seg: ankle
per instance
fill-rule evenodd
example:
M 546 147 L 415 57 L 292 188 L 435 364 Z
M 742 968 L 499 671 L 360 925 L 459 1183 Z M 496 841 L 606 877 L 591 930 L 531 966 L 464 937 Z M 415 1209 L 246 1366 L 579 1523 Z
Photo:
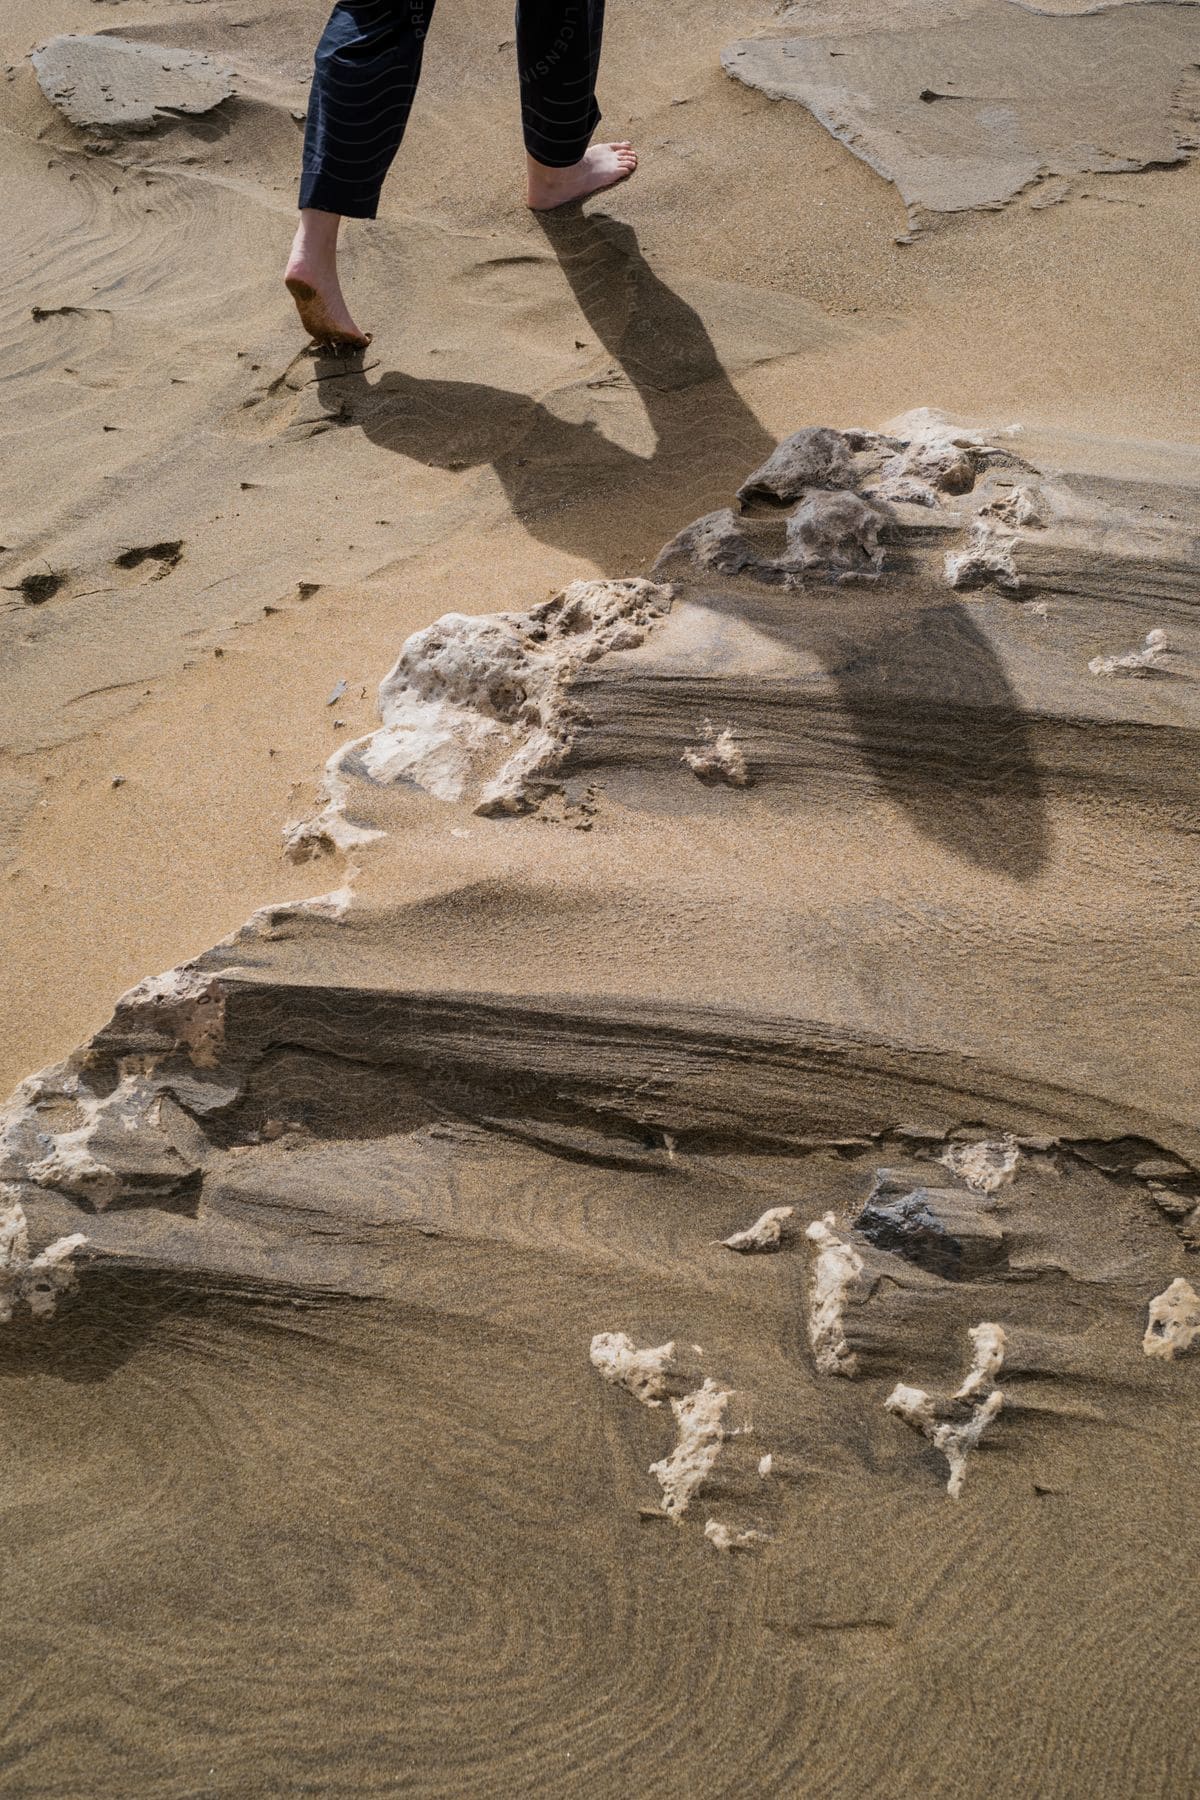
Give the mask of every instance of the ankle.
M 313 209 L 302 209 L 299 214 L 299 221 L 292 252 L 323 260 L 332 259 L 336 254 L 338 236 L 342 216 Z

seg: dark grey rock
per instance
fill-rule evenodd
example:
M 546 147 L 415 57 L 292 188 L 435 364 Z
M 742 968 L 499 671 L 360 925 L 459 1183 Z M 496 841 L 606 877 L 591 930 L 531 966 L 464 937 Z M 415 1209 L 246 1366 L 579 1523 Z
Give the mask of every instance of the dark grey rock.
M 949 1280 L 973 1279 L 1006 1265 L 1007 1259 L 1003 1229 L 984 1196 L 958 1190 L 912 1187 L 908 1180 L 892 1171 L 879 1170 L 873 1191 L 857 1220 L 856 1229 L 876 1248 L 902 1256 L 905 1260 Z
M 739 501 L 762 497 L 782 503 L 798 500 L 809 488 L 835 489 L 851 487 L 853 482 L 852 448 L 843 434 L 829 427 L 806 427 L 782 442 L 759 468 L 751 474 L 738 490 Z

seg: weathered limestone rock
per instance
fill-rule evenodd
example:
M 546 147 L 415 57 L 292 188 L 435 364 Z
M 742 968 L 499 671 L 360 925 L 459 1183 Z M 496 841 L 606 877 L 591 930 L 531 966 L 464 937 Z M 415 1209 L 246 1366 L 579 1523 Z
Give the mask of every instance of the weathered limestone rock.
M 30 1256 L 28 1228 L 25 1212 L 14 1189 L 0 1183 L 0 1324 L 10 1324 L 16 1304 L 23 1301 L 36 1319 L 53 1316 L 60 1296 L 75 1286 L 76 1274 L 70 1259 L 88 1242 L 83 1233 L 74 1233 L 57 1239 L 36 1255 Z
M 806 107 L 826 129 L 899 189 L 914 228 L 931 215 L 1000 207 L 1020 193 L 1055 179 L 1062 186 L 1084 173 L 1125 172 L 1181 162 L 1196 150 L 1194 119 L 1179 98 L 1186 73 L 1200 58 L 1200 19 L 1187 4 L 1141 4 L 1090 8 L 1085 16 L 1054 16 L 1030 6 L 995 0 L 960 20 L 826 37 L 791 35 L 738 40 L 721 53 L 725 72 L 774 99 L 790 99 Z
M 787 521 L 788 560 L 802 571 L 822 570 L 842 580 L 856 574 L 877 578 L 882 569 L 885 553 L 880 543 L 880 534 L 892 521 L 890 510 L 878 501 L 856 493 L 811 491 Z
M 735 1528 L 715 1519 L 708 1519 L 705 1526 L 705 1537 L 718 1551 L 723 1552 L 754 1548 L 770 1541 L 767 1534 L 756 1528 Z
M 322 809 L 313 819 L 291 823 L 284 832 L 287 853 L 299 861 L 323 848 L 347 849 L 373 841 L 380 833 L 357 826 L 346 817 L 349 776 L 385 786 L 407 781 L 448 802 L 470 796 L 481 815 L 515 814 L 532 809 L 548 790 L 573 737 L 574 715 L 564 696 L 571 677 L 580 667 L 612 652 L 636 648 L 671 605 L 670 590 L 659 584 L 635 580 L 576 581 L 557 596 L 526 613 L 450 614 L 409 638 L 379 690 L 381 728 L 339 750 L 326 765 Z
M 1010 1137 L 998 1142 L 955 1143 L 941 1156 L 940 1161 L 963 1179 L 969 1188 L 980 1194 L 990 1195 L 1012 1182 L 1020 1159 L 1020 1152 L 1015 1140 Z
M 1089 661 L 1088 667 L 1091 674 L 1105 676 L 1141 676 L 1159 665 L 1170 652 L 1166 632 L 1160 628 L 1155 628 L 1147 633 L 1142 646 L 1129 652 L 1096 657 Z
M 799 500 L 809 488 L 836 489 L 853 485 L 852 444 L 844 434 L 830 427 L 804 427 L 781 443 L 760 467 L 750 475 L 737 491 L 739 503 L 761 497 L 785 504 Z
M 677 1524 L 693 1498 L 711 1472 L 729 1433 L 724 1419 L 733 1391 L 722 1389 L 711 1377 L 706 1378 L 701 1388 L 670 1403 L 677 1422 L 678 1439 L 670 1454 L 650 1466 L 650 1473 L 656 1476 L 663 1491 L 663 1512 Z
M 818 1249 L 811 1265 L 807 1335 L 819 1373 L 853 1378 L 859 1371 L 858 1357 L 847 1342 L 845 1323 L 846 1306 L 864 1278 L 864 1262 L 858 1252 L 835 1233 L 835 1214 L 829 1213 L 808 1226 L 806 1236 Z
M 749 785 L 750 778 L 745 755 L 728 725 L 719 731 L 707 720 L 704 727 L 704 740 L 701 744 L 684 749 L 682 760 L 701 781 L 709 784 L 720 783 L 741 788 Z
M 949 1402 L 939 1406 L 925 1390 L 899 1383 L 884 1403 L 886 1409 L 929 1440 L 944 1455 L 950 1468 L 946 1491 L 954 1498 L 960 1497 L 965 1478 L 968 1454 L 977 1447 L 982 1437 L 1003 1408 L 1004 1394 L 994 1384 L 1003 1362 L 1005 1347 L 1004 1329 L 993 1323 L 982 1323 L 969 1331 L 973 1346 L 973 1360 L 968 1374 Z
M 590 1349 L 590 1361 L 604 1380 L 624 1388 L 645 1405 L 657 1407 L 678 1391 L 682 1372 L 674 1341 L 639 1351 L 626 1333 L 605 1333 L 594 1335 Z
M 1179 1277 L 1149 1303 L 1147 1327 L 1143 1339 L 1143 1349 L 1146 1355 L 1172 1361 L 1188 1349 L 1200 1332 L 1200 1297 L 1186 1279 Z
M 794 1216 L 795 1208 L 791 1206 L 781 1206 L 767 1209 L 753 1225 L 722 1240 L 723 1246 L 742 1253 L 775 1251 L 779 1249 L 788 1223 Z
M 231 73 L 203 53 L 99 35 L 66 35 L 53 38 L 32 53 L 31 60 L 44 95 L 74 124 L 86 129 L 145 131 L 173 115 L 208 113 L 235 93 Z

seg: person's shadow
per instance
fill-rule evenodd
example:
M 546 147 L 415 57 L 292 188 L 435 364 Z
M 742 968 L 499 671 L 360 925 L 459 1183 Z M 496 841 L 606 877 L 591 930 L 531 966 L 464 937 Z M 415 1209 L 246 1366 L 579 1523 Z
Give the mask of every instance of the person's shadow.
M 592 420 L 568 420 L 528 395 L 490 386 L 389 370 L 372 379 L 335 358 L 317 358 L 317 385 L 342 425 L 357 425 L 374 443 L 427 466 L 456 470 L 491 465 L 505 490 L 514 515 L 532 535 L 616 576 L 629 574 L 692 518 L 726 504 L 747 473 L 762 463 L 777 443 L 732 385 L 700 316 L 649 268 L 630 225 L 577 210 L 538 219 L 591 331 L 612 358 L 611 369 L 587 385 L 635 389 L 653 434 L 653 449 L 645 456 L 607 438 Z M 777 595 L 752 608 L 754 627 L 822 658 L 834 682 L 855 743 L 847 749 L 920 830 L 966 860 L 1023 881 L 1039 873 L 1049 853 L 1045 801 L 1028 722 L 992 648 L 963 605 L 950 597 L 888 618 L 884 582 L 869 605 L 856 607 L 854 589 L 845 590 L 835 627 L 806 613 L 803 594 L 781 607 Z M 612 566 L 614 541 L 622 545 L 619 566 Z M 687 597 L 705 605 L 702 590 Z

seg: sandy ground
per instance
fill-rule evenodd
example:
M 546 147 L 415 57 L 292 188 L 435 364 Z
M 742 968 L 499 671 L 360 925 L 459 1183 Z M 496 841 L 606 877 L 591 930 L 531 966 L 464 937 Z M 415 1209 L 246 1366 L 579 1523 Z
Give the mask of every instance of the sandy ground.
M 1185 1270 L 1200 1226 L 1191 909 L 1196 809 L 1180 772 L 1200 653 L 1178 597 L 1179 679 L 1092 691 L 1060 670 L 1137 637 L 1119 607 L 1063 603 L 1055 664 L 1033 613 L 993 597 L 939 643 L 951 700 L 963 642 L 1016 708 L 1018 783 L 989 814 L 943 785 L 923 800 L 862 747 L 743 793 L 702 788 L 625 721 L 617 676 L 595 702 L 600 815 L 488 820 L 410 790 L 370 800 L 390 839 L 362 857 L 358 910 L 344 924 L 287 918 L 210 953 L 202 968 L 229 993 L 228 1039 L 183 1073 L 211 1141 L 137 1099 L 136 1072 L 155 1074 L 135 1017 L 92 1046 L 98 1095 L 134 1070 L 126 1147 L 178 1187 L 98 1211 L 31 1186 L 37 1241 L 86 1224 L 93 1260 L 50 1330 L 19 1317 L 0 1358 L 10 1456 L 0 1513 L 13 1556 L 0 1785 L 13 1794 L 461 1793 L 1171 1796 L 1197 1790 L 1194 1532 L 1196 1353 L 1169 1364 L 1141 1355 L 1147 1300 Z M 736 36 L 969 18 L 970 5 L 610 3 L 601 129 L 638 143 L 637 179 L 557 222 L 523 208 L 510 10 L 498 0 L 441 0 L 416 111 L 377 223 L 349 231 L 345 286 L 374 341 L 359 368 L 309 358 L 282 286 L 317 3 L 11 1 L 1 24 L 0 153 L 12 190 L 1 356 L 8 449 L 0 563 L 0 1092 L 90 1038 L 126 987 L 226 940 L 260 906 L 328 891 L 346 862 L 286 860 L 281 827 L 313 810 L 325 758 L 376 724 L 376 686 L 408 635 L 445 613 L 528 609 L 577 576 L 635 576 L 799 425 L 872 426 L 924 404 L 1049 445 L 1074 472 L 1173 481 L 1198 437 L 1194 247 L 1200 164 L 1084 178 L 1062 204 L 956 216 L 910 243 L 897 194 L 802 111 L 729 81 L 718 54 Z M 808 1354 L 803 1226 L 831 1209 L 852 1220 L 881 1164 L 945 1189 L 944 1138 L 1022 1133 L 1021 1176 L 1003 1200 L 1004 1272 L 960 1287 L 890 1264 L 849 1321 L 864 1379 L 823 1380 Z M 622 666 L 636 695 L 693 677 L 704 638 L 748 716 L 773 677 L 812 692 L 826 665 L 867 718 L 871 681 L 889 679 L 895 589 L 787 608 L 731 588 L 744 640 L 684 584 L 672 619 Z M 237 99 L 98 153 L 46 103 L 26 56 L 49 32 L 105 30 L 215 52 L 238 72 Z M 670 1450 L 670 1420 L 599 1382 L 586 1345 L 602 1329 L 702 1345 L 702 1366 L 753 1400 L 754 1432 L 679 1531 L 654 1513 L 649 1463 Z M 966 1327 L 1003 1315 L 1010 1337 L 1006 1409 L 956 1503 L 937 1452 L 882 1409 L 897 1380 L 949 1393 L 965 1371 Z M 715 1241 L 783 1201 L 798 1214 L 781 1256 L 738 1259 Z M 723 1557 L 702 1536 L 706 1516 L 763 1528 L 766 1551 Z M 914 736 L 914 762 L 953 760 L 953 724 Z M 50 1128 L 69 1134 L 81 1102 L 50 1093 Z M 1093 723 L 1100 743 L 1085 781 L 1072 758 Z M 30 605 L 21 583 L 51 574 L 56 591 Z
M 307 59 L 320 7 L 154 9 L 131 0 L 114 18 L 121 31 L 220 51 L 240 73 L 243 96 L 225 122 L 183 122 L 104 157 L 88 156 L 42 98 L 24 56 L 40 33 L 97 28 L 94 5 L 10 8 L 4 28 L 3 149 L 16 188 L 4 327 L 9 442 L 3 581 L 50 567 L 68 579 L 40 610 L 6 595 L 0 829 L 4 849 L 2 1086 L 65 1050 L 105 1017 L 115 991 L 211 943 L 265 900 L 305 890 L 274 850 L 280 818 L 334 743 L 333 712 L 351 729 L 368 718 L 375 681 L 409 631 L 444 611 L 523 606 L 579 572 L 635 573 L 684 520 L 716 502 L 758 448 L 804 422 L 872 423 L 928 402 L 968 415 L 1151 440 L 1194 436 L 1196 307 L 1188 228 L 1197 208 L 1198 167 L 1090 179 L 1070 204 L 967 217 L 910 246 L 896 195 L 801 112 L 735 87 L 716 66 L 723 41 L 779 24 L 772 9 L 656 6 L 652 21 L 613 10 L 601 87 L 607 127 L 636 137 L 644 162 L 635 182 L 587 208 L 621 222 L 620 252 L 650 265 L 665 329 L 694 308 L 675 391 L 641 392 L 613 361 L 547 230 L 521 207 L 511 51 L 504 7 L 442 8 L 431 36 L 421 97 L 378 223 L 349 234 L 348 289 L 376 336 L 362 381 L 380 393 L 366 423 L 311 432 L 334 407 L 314 392 L 277 276 L 287 246 Z M 573 426 L 527 477 L 519 463 L 545 416 Z M 125 550 L 180 543 L 179 563 L 113 570 Z M 31 306 L 105 309 L 33 321 Z M 338 710 L 324 704 L 339 678 L 350 692 Z M 847 7 L 822 28 L 870 18 Z M 297 583 L 322 584 L 301 604 Z

